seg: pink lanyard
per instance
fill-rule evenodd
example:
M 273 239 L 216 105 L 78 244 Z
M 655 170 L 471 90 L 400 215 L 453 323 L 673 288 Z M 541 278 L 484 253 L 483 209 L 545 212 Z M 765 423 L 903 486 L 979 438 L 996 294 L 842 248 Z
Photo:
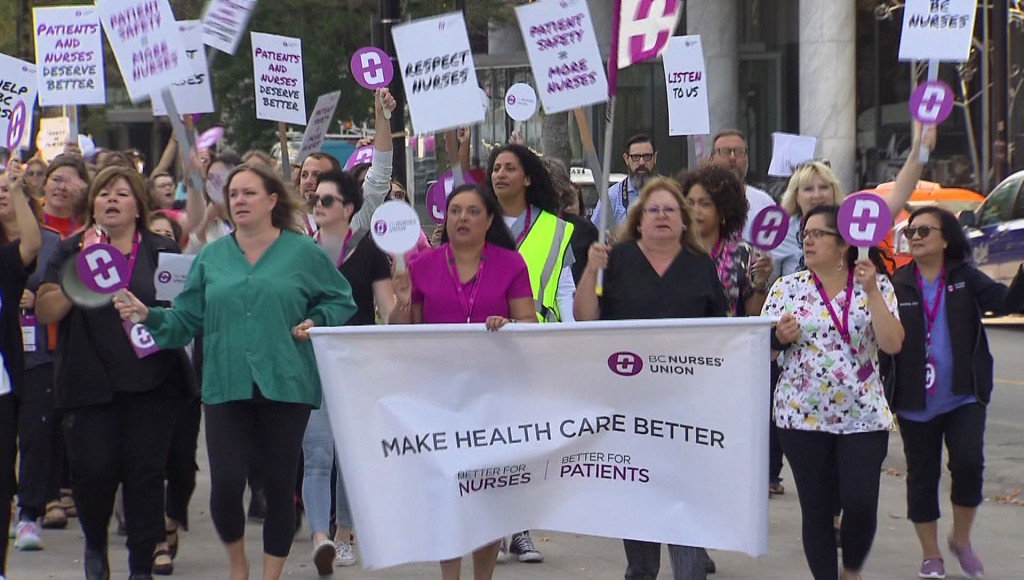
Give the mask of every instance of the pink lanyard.
M 345 260 L 347 251 L 347 246 L 353 235 L 353 230 L 350 228 L 345 237 L 343 243 L 341 252 L 336 265 L 339 269 Z M 322 246 L 321 239 L 322 238 L 321 231 L 317 231 L 313 236 L 317 244 Z
M 467 297 L 457 271 L 455 264 L 454 256 L 450 246 L 446 246 L 446 254 L 448 270 L 452 277 L 460 304 L 466 313 L 466 323 L 470 323 L 472 312 L 478 292 L 480 288 L 486 260 L 486 244 L 481 255 L 471 294 Z
M 918 285 L 922 295 L 922 301 L 926 317 L 926 352 L 930 352 L 931 348 L 931 337 L 932 329 L 936 320 L 943 300 L 944 292 L 945 269 L 944 266 L 937 280 L 937 286 L 934 304 L 929 308 L 927 297 L 925 293 L 925 284 L 919 270 L 915 265 L 915 273 Z
M 817 275 L 812 272 L 813 279 L 821 299 L 824 303 L 838 332 L 846 344 L 851 346 L 852 350 L 855 356 L 857 352 L 852 349 L 852 339 L 849 324 L 849 312 L 851 307 L 853 286 L 853 274 L 851 269 L 848 276 L 848 280 L 845 293 L 846 300 L 843 309 L 843 317 L 841 321 L 832 305 L 832 301 L 828 297 L 823 285 Z
M 517 248 L 520 246 L 523 241 L 530 230 L 532 214 L 532 206 L 528 205 L 526 211 L 524 227 L 522 231 L 516 239 L 515 244 Z

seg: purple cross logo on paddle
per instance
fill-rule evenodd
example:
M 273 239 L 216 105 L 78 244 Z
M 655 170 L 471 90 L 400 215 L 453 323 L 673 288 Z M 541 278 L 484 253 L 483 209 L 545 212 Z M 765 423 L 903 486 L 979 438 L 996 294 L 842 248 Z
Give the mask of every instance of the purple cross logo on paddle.
M 388 226 L 387 228 L 387 223 L 383 220 L 378 220 L 373 224 L 374 232 L 378 235 L 383 235 L 387 232 Z
M 514 95 L 509 94 L 507 98 L 507 101 L 509 105 L 514 105 L 516 101 L 516 99 L 515 95 Z
M 863 192 L 848 196 L 839 209 L 837 223 L 840 234 L 852 246 L 863 248 L 875 246 L 885 240 L 892 226 L 891 212 L 884 199 L 877 195 L 870 193 Z
M 909 103 L 911 115 L 921 123 L 929 125 L 936 125 L 945 121 L 951 114 L 954 104 L 954 95 L 952 89 L 942 81 L 934 80 L 920 84 L 911 95 Z
M 791 220 L 782 208 L 777 206 L 770 206 L 759 211 L 752 222 L 751 233 L 751 245 L 760 250 L 771 251 L 778 247 L 787 237 Z
M 91 291 L 102 294 L 111 294 L 128 286 L 128 264 L 123 254 L 115 247 L 105 244 L 94 244 L 82 250 L 76 261 L 76 270 L 80 280 Z
M 635 353 L 625 352 L 616 352 L 609 357 L 607 363 L 609 368 L 612 372 L 621 376 L 630 377 L 639 374 L 643 368 L 643 361 L 641 357 Z
M 375 47 L 364 47 L 354 53 L 351 60 L 350 65 L 353 76 L 359 85 L 367 89 L 374 90 L 387 87 L 393 78 L 394 72 L 392 61 L 383 50 Z
M 373 151 L 373 145 L 369 145 L 357 149 L 352 153 L 346 162 L 344 169 L 347 171 L 351 170 L 356 165 L 362 163 L 367 163 L 372 161 Z

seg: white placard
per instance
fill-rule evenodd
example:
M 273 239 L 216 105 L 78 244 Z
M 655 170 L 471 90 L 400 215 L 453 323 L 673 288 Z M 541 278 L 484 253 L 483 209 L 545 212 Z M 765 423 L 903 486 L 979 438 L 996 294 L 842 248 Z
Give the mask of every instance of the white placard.
M 378 247 L 386 253 L 394 255 L 401 255 L 413 249 L 416 245 L 422 232 L 418 215 L 413 207 L 407 203 L 401 201 L 393 200 L 384 203 L 375 210 L 371 218 L 371 236 Z
M 479 85 L 472 56 L 465 22 L 461 11 L 418 20 L 394 27 L 392 34 L 399 61 L 414 132 L 423 135 L 451 128 L 482 123 L 485 117 L 479 103 Z
M 154 275 L 154 282 L 156 290 L 156 300 L 171 301 L 179 295 L 184 289 L 188 274 L 196 255 L 179 254 L 163 252 L 159 254 L 157 271 Z
M 210 0 L 207 5 L 202 18 L 203 27 L 202 36 L 203 43 L 233 56 L 245 31 L 257 0 Z
M 36 145 L 43 155 L 44 159 L 48 161 L 63 153 L 64 149 L 69 142 L 70 134 L 70 119 L 66 117 L 57 117 L 53 118 L 41 118 L 39 131 L 36 137 Z
M 904 8 L 904 17 L 899 52 L 899 61 L 932 60 L 951 62 L 964 62 L 969 59 L 977 9 L 977 0 L 906 0 Z
M 297 158 L 300 164 L 310 153 L 319 151 L 329 130 L 330 122 L 333 117 L 340 98 L 340 91 L 335 91 L 319 97 L 311 115 L 305 130 Z
M 302 126 L 306 124 L 301 43 L 300 39 L 256 32 L 251 32 L 255 84 L 256 114 L 258 119 L 273 121 Z
M 36 57 L 40 106 L 87 105 L 98 105 L 106 103 L 104 64 L 101 27 L 97 11 L 93 6 L 77 6 L 73 7 L 38 7 L 33 9 Z
M 186 79 L 176 82 L 171 88 L 171 93 L 178 111 L 179 115 L 212 113 L 215 109 L 214 105 L 210 75 L 202 41 L 202 30 L 200 20 L 178 22 L 186 53 L 193 73 Z M 162 99 L 152 99 L 153 116 L 163 116 L 167 115 Z
M 367 568 L 378 568 L 411 562 L 447 560 L 526 528 L 740 551 L 755 556 L 768 553 L 768 510 L 769 332 L 766 318 L 726 319 L 602 322 L 575 325 L 510 324 L 496 333 L 486 333 L 482 324 L 319 328 L 310 332 L 353 516 L 360 526 L 360 555 Z M 555 356 L 569 340 L 578 348 L 572 360 Z M 452 352 L 469 361 L 488 361 L 452 369 Z
M 682 135 L 705 135 L 710 133 L 710 122 L 705 61 L 703 54 L 701 37 L 697 35 L 672 37 L 667 49 L 662 54 L 665 75 L 670 123 L 669 134 L 673 136 Z
M 7 147 L 7 139 L 12 117 L 22 114 L 14 112 L 19 101 L 24 103 L 24 116 L 23 121 L 15 118 L 15 122 L 23 122 L 20 144 L 21 147 L 29 147 L 32 137 L 32 123 L 37 93 L 37 70 L 35 65 L 0 53 L 0 147 Z
M 816 147 L 816 138 L 813 137 L 776 132 L 772 134 L 773 140 L 773 150 L 768 175 L 775 177 L 789 177 L 800 164 L 814 158 Z
M 537 110 L 537 98 L 536 93 L 530 85 L 525 83 L 517 83 L 509 87 L 505 95 L 505 109 L 510 118 L 517 121 L 525 121 L 531 118 Z
M 608 85 L 596 36 L 586 0 L 564 0 L 557 2 L 536 2 L 516 7 L 516 13 L 545 113 L 549 115 L 604 101 L 608 99 Z

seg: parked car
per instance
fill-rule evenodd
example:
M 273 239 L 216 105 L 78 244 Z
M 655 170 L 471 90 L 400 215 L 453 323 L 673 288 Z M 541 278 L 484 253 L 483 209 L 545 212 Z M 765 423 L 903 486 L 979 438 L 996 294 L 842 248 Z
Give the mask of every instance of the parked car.
M 988 196 L 982 205 L 975 211 L 965 211 L 960 214 L 961 221 L 967 229 L 968 236 L 972 244 L 975 262 L 978 267 L 992 278 L 1005 284 L 1010 284 L 1024 258 L 1024 195 L 1021 191 L 1024 180 L 1024 171 L 1012 175 L 999 184 Z

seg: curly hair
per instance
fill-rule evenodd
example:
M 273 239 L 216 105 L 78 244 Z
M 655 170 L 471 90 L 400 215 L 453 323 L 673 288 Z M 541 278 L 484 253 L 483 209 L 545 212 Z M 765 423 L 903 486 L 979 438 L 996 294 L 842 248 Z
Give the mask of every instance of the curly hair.
M 559 203 L 558 196 L 553 186 L 551 176 L 538 155 L 525 146 L 517 144 L 507 144 L 503 146 L 494 148 L 489 156 L 486 180 L 486 186 L 490 191 L 494 192 L 492 178 L 495 164 L 498 156 L 503 153 L 511 153 L 515 155 L 525 174 L 530 180 L 530 184 L 526 189 L 525 196 L 527 204 L 535 206 L 557 216 L 559 212 Z
M 681 185 L 683 194 L 687 197 L 694 185 L 701 185 L 710 197 L 722 222 L 719 234 L 722 239 L 729 239 L 743 230 L 749 210 L 749 203 L 746 197 L 745 186 L 732 171 L 724 167 L 707 163 L 701 165 L 693 171 L 680 173 L 677 179 Z

